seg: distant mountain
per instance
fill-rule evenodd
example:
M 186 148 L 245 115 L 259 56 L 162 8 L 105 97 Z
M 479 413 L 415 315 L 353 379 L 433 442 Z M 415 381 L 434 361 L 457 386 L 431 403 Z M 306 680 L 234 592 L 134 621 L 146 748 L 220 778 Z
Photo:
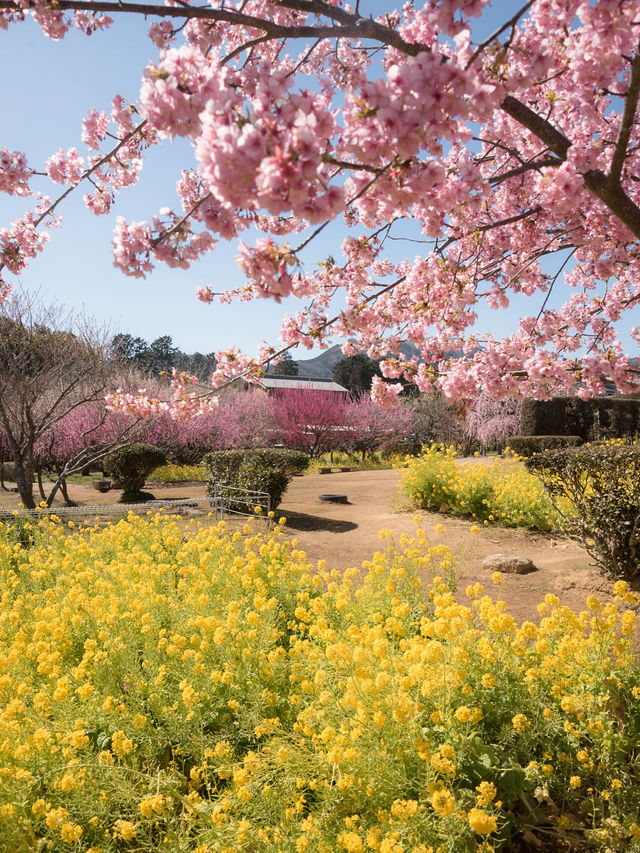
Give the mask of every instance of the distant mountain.
M 319 356 L 308 359 L 296 359 L 294 351 L 293 356 L 298 365 L 298 376 L 312 379 L 331 379 L 334 365 L 345 357 L 339 344 L 337 344 L 322 352 Z M 419 351 L 417 347 L 409 342 L 404 342 L 401 346 L 401 352 L 406 357 L 411 357 L 415 355 L 419 355 Z

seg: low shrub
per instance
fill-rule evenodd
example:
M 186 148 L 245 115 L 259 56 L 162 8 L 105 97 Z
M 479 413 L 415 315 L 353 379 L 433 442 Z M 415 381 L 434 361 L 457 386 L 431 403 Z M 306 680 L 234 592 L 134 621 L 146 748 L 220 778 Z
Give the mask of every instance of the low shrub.
M 631 645 L 638 597 L 619 581 L 611 603 L 589 598 L 586 612 L 574 613 L 549 594 L 540 606 L 541 622 L 520 625 L 477 584 L 467 588 L 467 602 L 462 604 L 439 578 L 423 589 L 415 572 L 439 572 L 443 546 L 431 549 L 422 530 L 408 538 L 404 552 L 390 548 L 373 556 L 363 579 L 355 572 L 316 571 L 280 535 L 226 534 L 223 525 L 185 532 L 175 521 L 131 516 L 105 529 L 83 533 L 43 529 L 39 542 L 28 551 L 0 532 L 1 621 L 0 732 L 0 849 L 15 851 L 154 851 L 206 853 L 415 851 L 618 850 L 636 849 L 640 837 L 639 672 Z
M 531 456 L 526 462 L 527 468 L 541 480 L 558 512 L 563 530 L 585 548 L 603 572 L 612 577 L 632 579 L 640 575 L 640 445 L 611 441 L 601 444 L 588 444 L 578 448 L 549 451 Z
M 310 460 L 308 455 L 300 451 L 276 448 L 270 449 L 256 449 L 215 451 L 208 454 L 203 458 L 202 463 L 207 474 L 208 494 L 213 496 L 226 486 L 231 490 L 242 489 L 250 493 L 261 492 L 268 494 L 271 510 L 275 510 L 280 503 L 288 485 L 294 474 L 306 470 Z M 230 508 L 241 511 L 250 511 L 255 501 L 249 496 L 245 501 L 234 492 L 235 498 Z
M 359 453 L 350 453 L 343 451 L 335 451 L 331 453 L 326 453 L 312 460 L 311 465 L 312 470 L 325 467 L 335 467 L 346 466 L 355 468 L 359 470 L 385 470 L 402 467 L 406 464 L 407 456 L 407 445 L 403 444 L 401 452 L 386 455 L 379 451 L 369 453 L 363 461 Z
M 180 465 L 169 463 L 153 470 L 153 479 L 163 483 L 177 483 L 194 481 L 197 482 L 206 480 L 206 472 L 203 465 Z
M 141 443 L 134 443 L 114 450 L 104 456 L 103 465 L 103 470 L 106 475 L 113 477 L 122 489 L 123 493 L 119 500 L 124 503 L 154 499 L 152 494 L 142 491 L 147 477 L 153 470 L 167 463 L 166 456 L 162 451 L 152 445 Z
M 468 516 L 487 524 L 494 523 L 509 527 L 549 530 L 557 523 L 557 514 L 538 479 L 527 472 L 523 465 L 516 457 L 508 456 L 504 459 L 493 457 L 487 462 L 457 459 L 457 449 L 434 444 L 419 457 L 409 461 L 403 479 L 403 486 L 413 506 L 428 510 L 449 512 L 455 515 Z
M 529 436 L 512 436 L 508 441 L 508 446 L 512 452 L 521 457 L 528 457 L 535 453 L 539 453 L 544 451 L 558 448 L 578 446 L 583 443 L 582 437 L 576 436 L 549 435 L 533 435 Z

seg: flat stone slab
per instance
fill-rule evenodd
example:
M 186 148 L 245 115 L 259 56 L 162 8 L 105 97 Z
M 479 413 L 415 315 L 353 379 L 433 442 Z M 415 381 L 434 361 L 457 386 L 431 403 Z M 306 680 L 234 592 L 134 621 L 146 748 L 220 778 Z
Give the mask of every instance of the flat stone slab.
M 321 494 L 318 499 L 322 502 L 326 502 L 348 504 L 349 502 L 347 496 L 342 494 Z
M 499 553 L 487 556 L 483 561 L 483 567 L 491 571 L 497 571 L 503 573 L 524 574 L 537 571 L 537 568 L 531 560 L 526 558 L 522 558 L 517 556 Z

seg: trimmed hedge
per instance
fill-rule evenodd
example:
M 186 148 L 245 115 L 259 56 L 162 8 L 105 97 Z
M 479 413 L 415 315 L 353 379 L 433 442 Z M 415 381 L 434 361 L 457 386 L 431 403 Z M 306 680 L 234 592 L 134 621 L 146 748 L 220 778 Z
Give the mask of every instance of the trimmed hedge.
M 547 450 L 581 445 L 584 442 L 580 436 L 572 435 L 522 435 L 509 438 L 508 442 L 508 446 L 513 452 L 522 457 L 528 457 L 535 453 L 540 453 Z
M 620 440 L 601 444 L 587 444 L 578 448 L 557 449 L 534 455 L 525 461 L 527 469 L 538 476 L 561 517 L 561 526 L 570 537 L 580 542 L 601 569 L 609 576 L 633 581 L 640 573 L 640 446 L 636 444 L 624 444 Z
M 549 435 L 564 435 L 579 436 L 584 441 L 594 441 L 612 438 L 633 437 L 640 432 L 640 399 L 625 397 L 599 397 L 584 401 L 576 397 L 555 397 L 549 400 L 525 399 L 521 409 L 520 433 L 524 436 Z
M 123 493 L 118 501 L 125 503 L 138 502 L 153 499 L 153 495 L 143 491 L 146 478 L 156 468 L 167 463 L 166 456 L 161 450 L 152 445 L 138 442 L 113 450 L 104 457 L 103 464 L 103 470 L 105 474 L 114 478 L 123 487 Z
M 311 458 L 301 451 L 275 448 L 261 449 L 229 450 L 214 451 L 205 455 L 202 461 L 207 475 L 208 494 L 213 497 L 217 487 L 219 492 L 220 486 L 226 486 L 232 489 L 243 489 L 253 492 L 266 492 L 269 496 L 271 510 L 275 510 L 280 503 L 288 485 L 294 474 L 303 472 L 308 466 Z M 230 508 L 241 511 L 250 511 L 251 499 L 233 501 Z

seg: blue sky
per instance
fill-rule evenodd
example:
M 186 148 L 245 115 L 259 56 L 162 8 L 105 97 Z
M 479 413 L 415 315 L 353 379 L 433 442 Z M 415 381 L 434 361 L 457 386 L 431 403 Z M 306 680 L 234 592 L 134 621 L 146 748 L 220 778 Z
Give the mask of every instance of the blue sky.
M 207 352 L 233 345 L 252 353 L 263 340 L 277 344 L 280 317 L 299 308 L 301 303 L 291 299 L 279 305 L 267 299 L 229 306 L 203 305 L 194 296 L 195 287 L 211 283 L 217 288 L 238 286 L 244 282 L 235 262 L 236 246 L 220 243 L 215 252 L 185 272 L 160 266 L 145 280 L 127 278 L 113 267 L 111 249 L 112 230 L 117 214 L 132 220 L 148 219 L 163 205 L 179 209 L 174 186 L 181 169 L 193 162 L 190 146 L 184 140 L 159 146 L 147 158 L 138 187 L 123 191 L 109 216 L 95 218 L 83 205 L 81 186 L 62 206 L 63 228 L 51 231 L 51 243 L 23 275 L 20 283 L 28 291 L 39 291 L 46 302 L 53 300 L 109 324 L 114 332 L 129 332 L 149 340 L 168 333 L 182 350 Z M 122 15 L 110 30 L 87 37 L 73 30 L 60 42 L 49 40 L 31 20 L 0 32 L 0 66 L 3 72 L 3 105 L 0 117 L 0 146 L 25 151 L 31 165 L 41 169 L 45 159 L 59 149 L 76 145 L 84 153 L 80 140 L 81 121 L 91 107 L 108 110 L 116 92 L 129 100 L 137 99 L 143 67 L 155 56 L 155 48 L 146 36 L 148 23 L 135 15 Z M 306 251 L 309 264 L 332 254 L 339 258 L 339 244 L 346 230 L 339 223 L 332 226 Z M 485 16 L 476 29 L 480 37 L 491 32 L 523 4 L 519 1 L 503 0 Z M 20 216 L 29 200 L 0 196 L 0 224 L 8 226 L 11 220 Z M 378 12 L 387 4 L 361 3 L 361 13 Z M 482 317 L 482 327 L 495 329 L 497 316 Z M 32 187 L 51 192 L 47 182 L 35 179 Z M 403 249 L 410 258 L 416 254 L 415 246 Z M 293 356 L 305 357 L 307 353 L 298 349 Z M 517 320 L 515 303 L 511 318 Z

